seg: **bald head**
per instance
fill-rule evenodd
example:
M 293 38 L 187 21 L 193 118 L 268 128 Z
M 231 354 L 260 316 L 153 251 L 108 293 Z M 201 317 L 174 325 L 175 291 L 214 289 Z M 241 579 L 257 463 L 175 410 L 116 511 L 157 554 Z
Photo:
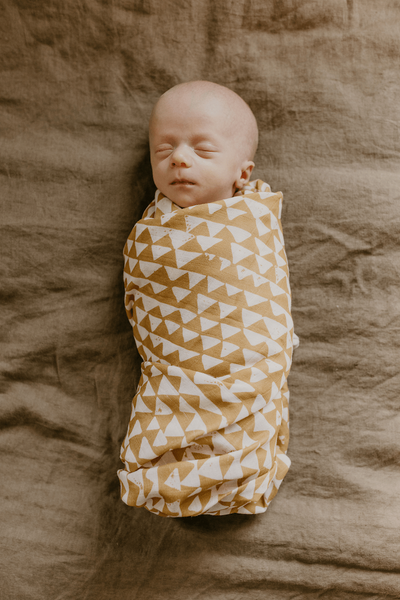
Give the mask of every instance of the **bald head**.
M 225 87 L 206 81 L 194 81 L 175 86 L 162 95 L 156 104 L 151 115 L 149 131 L 151 161 L 154 181 L 158 189 L 178 206 L 185 207 L 230 198 L 248 183 L 254 165 L 253 158 L 257 148 L 258 132 L 255 117 L 247 104 L 237 94 Z
M 225 128 L 227 136 L 232 137 L 232 142 L 236 142 L 245 159 L 253 160 L 258 144 L 258 129 L 255 117 L 247 103 L 237 94 L 228 88 L 212 82 L 199 80 L 179 84 L 170 89 L 160 97 L 153 109 L 150 120 L 150 135 L 159 115 L 179 106 L 180 110 L 194 113 L 201 108 L 208 112 L 210 116 L 215 116 Z

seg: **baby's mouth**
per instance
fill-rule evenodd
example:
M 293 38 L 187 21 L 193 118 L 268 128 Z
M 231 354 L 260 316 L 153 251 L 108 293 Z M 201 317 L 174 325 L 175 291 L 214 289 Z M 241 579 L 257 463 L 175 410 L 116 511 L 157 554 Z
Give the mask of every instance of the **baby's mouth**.
M 184 179 L 176 179 L 172 181 L 171 185 L 194 185 L 194 182 Z

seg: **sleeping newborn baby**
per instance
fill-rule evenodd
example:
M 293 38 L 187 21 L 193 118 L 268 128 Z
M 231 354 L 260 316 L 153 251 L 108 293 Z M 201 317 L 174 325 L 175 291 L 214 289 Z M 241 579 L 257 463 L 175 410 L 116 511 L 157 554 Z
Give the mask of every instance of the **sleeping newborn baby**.
M 124 468 L 118 472 L 122 499 L 127 505 L 142 506 L 156 514 L 171 517 L 195 516 L 200 514 L 221 515 L 233 513 L 254 514 L 264 512 L 275 495 L 291 463 L 286 455 L 288 440 L 288 378 L 293 348 L 293 328 L 287 260 L 280 221 L 282 193 L 272 193 L 268 185 L 259 180 L 249 182 L 258 139 L 256 119 L 247 104 L 230 89 L 204 80 L 180 84 L 166 92 L 155 104 L 149 126 L 152 169 L 157 195 L 131 233 L 124 248 L 125 307 L 142 361 L 141 375 L 121 453 Z
M 156 104 L 150 120 L 150 148 L 154 182 L 161 193 L 178 206 L 184 208 L 200 204 L 209 203 L 230 198 L 248 182 L 254 165 L 253 159 L 258 143 L 258 129 L 254 115 L 246 103 L 236 94 L 227 88 L 208 82 L 191 82 L 176 86 L 163 95 Z

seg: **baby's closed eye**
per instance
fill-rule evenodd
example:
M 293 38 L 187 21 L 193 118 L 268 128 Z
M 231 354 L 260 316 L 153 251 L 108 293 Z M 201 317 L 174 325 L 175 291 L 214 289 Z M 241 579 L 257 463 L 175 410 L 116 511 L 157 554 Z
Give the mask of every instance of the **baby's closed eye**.
M 155 153 L 158 155 L 167 155 L 172 152 L 173 149 L 171 145 L 163 145 L 161 146 L 160 146 L 155 149 Z
M 195 146 L 195 152 L 200 156 L 205 158 L 209 158 L 213 156 L 217 151 L 217 149 L 213 147 L 205 145 Z

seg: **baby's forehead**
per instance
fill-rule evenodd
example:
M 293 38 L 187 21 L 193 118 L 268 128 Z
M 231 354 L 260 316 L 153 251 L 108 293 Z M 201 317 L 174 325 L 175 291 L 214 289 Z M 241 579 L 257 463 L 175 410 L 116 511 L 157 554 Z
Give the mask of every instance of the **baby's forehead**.
M 210 82 L 190 82 L 186 84 L 182 84 L 170 89 L 160 97 L 153 110 L 150 121 L 150 138 L 154 131 L 162 128 L 172 122 L 184 125 L 188 122 L 197 122 L 225 133 L 229 137 L 235 134 L 236 138 L 249 143 L 250 153 L 254 155 L 257 145 L 258 132 L 255 118 L 251 110 L 244 100 L 230 89 Z
M 221 102 L 215 97 L 208 96 L 199 98 L 189 94 L 184 94 L 170 98 L 162 98 L 152 115 L 152 119 L 150 123 L 150 134 L 163 135 L 169 132 L 178 132 L 192 133 L 194 137 L 199 136 L 213 137 L 217 135 L 230 136 L 232 132 L 231 127 L 232 120 L 227 103 Z
M 180 117 L 183 119 L 188 115 L 192 115 L 198 117 L 205 114 L 211 118 L 216 117 L 226 116 L 234 110 L 233 103 L 229 101 L 221 95 L 216 94 L 212 92 L 202 93 L 196 93 L 195 90 L 190 89 L 188 90 L 176 90 L 174 94 L 166 94 L 161 97 L 155 106 L 153 112 L 154 116 L 161 117 L 166 119 Z

